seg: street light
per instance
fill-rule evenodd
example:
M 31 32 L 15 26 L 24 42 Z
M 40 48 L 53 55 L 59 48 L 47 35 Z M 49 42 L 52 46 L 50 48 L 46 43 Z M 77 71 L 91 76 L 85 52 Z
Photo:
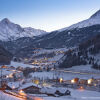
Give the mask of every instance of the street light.
M 63 81 L 63 79 L 61 77 L 59 81 L 60 81 L 61 84 Z
M 12 86 L 12 89 L 15 89 L 15 86 Z
M 88 82 L 88 84 L 91 84 L 93 80 L 91 79 L 89 79 Z
M 84 90 L 84 87 L 82 86 L 80 86 L 79 90 L 82 91 Z

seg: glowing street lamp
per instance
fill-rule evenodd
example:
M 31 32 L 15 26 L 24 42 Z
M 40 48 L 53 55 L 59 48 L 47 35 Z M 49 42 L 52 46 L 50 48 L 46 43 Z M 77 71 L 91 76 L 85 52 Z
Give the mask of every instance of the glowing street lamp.
M 63 81 L 63 79 L 61 77 L 59 81 L 61 84 Z
M 71 83 L 75 83 L 75 80 L 73 79 L 72 78 Z
M 92 79 L 89 79 L 88 82 L 88 84 L 91 84 L 92 83 Z
M 6 77 L 7 78 L 9 78 L 8 74 Z
M 84 87 L 82 86 L 80 86 L 79 90 L 82 91 L 84 90 Z
M 12 86 L 12 89 L 15 89 L 15 86 Z

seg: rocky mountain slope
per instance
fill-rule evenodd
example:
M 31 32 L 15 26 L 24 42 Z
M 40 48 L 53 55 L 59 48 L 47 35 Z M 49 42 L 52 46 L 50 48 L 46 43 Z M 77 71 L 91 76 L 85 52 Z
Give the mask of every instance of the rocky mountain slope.
M 31 28 L 32 27 L 22 28 L 20 25 L 16 24 L 15 24 L 10 21 L 8 21 L 10 20 L 6 18 L 1 21 L 0 22 L 0 40 L 5 41 L 12 41 L 18 39 L 22 37 L 31 37 L 40 35 L 45 34 L 46 34 L 46 32 L 42 30 Z
M 88 19 L 73 25 L 72 25 L 69 27 L 62 29 L 54 31 L 41 37 L 39 37 L 34 41 L 34 45 L 35 47 L 46 48 L 44 47 L 49 48 L 55 48 L 70 47 L 76 46 L 78 45 L 84 41 L 85 41 L 97 35 L 98 34 L 100 34 L 100 10 L 99 10 Z
M 98 35 L 94 37 L 93 38 L 86 41 L 82 43 L 76 48 L 72 50 L 70 50 L 67 52 L 66 53 L 66 57 L 64 61 L 58 66 L 60 67 L 64 66 L 62 67 L 66 68 L 78 65 L 82 65 L 91 64 L 93 68 L 98 69 L 99 68 L 100 70 L 100 35 Z
M 98 11 L 94 14 L 88 19 L 79 23 L 75 24 L 71 26 L 60 30 L 54 31 L 44 35 L 38 36 L 31 38 L 26 36 L 26 34 L 17 39 L 13 41 L 5 42 L 7 41 L 3 42 L 0 42 L 1 44 L 2 45 L 9 51 L 13 53 L 13 54 L 17 56 L 17 55 L 20 56 L 24 55 L 28 56 L 26 55 L 31 55 L 31 52 L 32 54 L 34 48 L 52 49 L 57 48 L 69 48 L 76 47 L 80 44 L 94 37 L 99 34 L 100 34 L 100 23 L 99 18 L 100 20 L 100 11 Z M 28 30 L 20 28 L 17 29 L 21 31 L 21 36 L 23 32 L 24 34 L 23 30 L 26 30 L 28 31 L 29 30 L 31 30 L 30 27 Z M 8 21 L 6 21 L 6 24 L 10 22 Z M 20 27 L 18 26 L 14 25 L 17 27 Z M 5 22 L 4 20 L 3 22 Z M 17 36 L 19 37 L 19 35 Z
M 11 58 L 12 60 L 12 54 L 10 53 L 1 46 L 0 47 L 0 65 L 10 64 Z

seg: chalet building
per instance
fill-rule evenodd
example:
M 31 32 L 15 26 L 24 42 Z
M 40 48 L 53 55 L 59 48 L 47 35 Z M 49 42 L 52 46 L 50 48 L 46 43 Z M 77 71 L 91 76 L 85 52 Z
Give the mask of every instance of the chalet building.
M 37 85 L 33 83 L 28 83 L 24 84 L 21 88 L 18 89 L 21 90 L 22 90 L 26 93 L 36 94 L 40 94 L 40 92 L 41 86 Z
M 23 72 L 22 71 L 18 71 L 10 69 L 7 69 L 3 68 L 2 71 L 2 77 L 1 74 L 0 75 L 0 80 L 2 78 L 2 80 L 4 80 L 8 82 L 11 82 L 16 81 L 20 79 L 20 80 L 23 79 L 24 75 L 23 77 Z
M 87 80 L 85 79 L 80 79 L 79 84 L 82 84 L 87 85 Z
M 13 76 L 15 81 L 23 79 L 24 75 L 23 76 L 23 72 L 20 71 L 18 72 L 13 73 Z
M 14 89 L 18 89 L 21 85 L 22 87 L 22 83 L 20 82 L 10 82 L 6 85 L 13 90 Z
M 15 70 L 16 68 L 13 66 L 9 66 L 9 69 Z
M 4 65 L 2 66 L 0 67 L 6 69 L 9 67 Z
M 7 85 L 6 85 L 5 89 L 8 90 L 13 90 L 13 88 Z

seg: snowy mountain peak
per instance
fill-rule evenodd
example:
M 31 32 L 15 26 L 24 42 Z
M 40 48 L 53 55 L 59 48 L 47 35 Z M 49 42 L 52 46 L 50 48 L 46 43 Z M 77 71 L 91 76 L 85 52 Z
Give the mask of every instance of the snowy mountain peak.
M 98 18 L 96 17 L 100 18 L 100 10 L 99 10 L 89 18 Z
M 30 27 L 26 27 L 25 29 L 24 27 L 24 32 L 25 30 L 28 34 L 29 32 L 31 36 L 34 32 L 34 36 L 43 35 L 47 33 L 46 31 L 38 29 L 35 29 Z
M 15 40 L 22 37 L 30 37 L 37 36 L 42 34 L 46 34 L 47 32 L 44 31 L 39 29 L 35 29 L 30 27 L 28 28 L 22 28 L 20 25 L 16 24 L 15 24 L 8 19 L 6 18 L 4 18 L 4 19 L 0 21 L 0 40 L 5 41 Z
M 100 10 L 99 10 L 88 19 L 82 21 L 78 23 L 72 25 L 68 27 L 66 27 L 62 29 L 58 30 L 59 32 L 67 30 L 71 30 L 77 28 L 82 28 L 94 25 L 100 25 Z
M 8 18 L 4 18 L 1 22 L 2 23 L 10 23 L 9 19 Z
M 5 18 L 1 21 L 4 22 L 2 21 L 6 22 L 9 22 L 9 19 L 7 18 Z

